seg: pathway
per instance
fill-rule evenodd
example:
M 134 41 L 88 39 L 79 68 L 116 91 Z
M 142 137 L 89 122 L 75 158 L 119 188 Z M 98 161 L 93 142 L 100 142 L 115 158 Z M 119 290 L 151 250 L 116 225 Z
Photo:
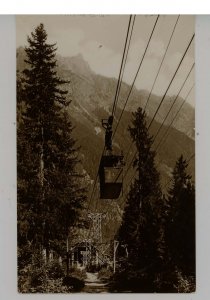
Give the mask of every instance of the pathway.
M 98 273 L 93 273 L 87 272 L 87 278 L 85 280 L 85 286 L 82 292 L 87 293 L 104 293 L 108 292 L 107 287 L 107 283 L 101 281 L 98 277 Z

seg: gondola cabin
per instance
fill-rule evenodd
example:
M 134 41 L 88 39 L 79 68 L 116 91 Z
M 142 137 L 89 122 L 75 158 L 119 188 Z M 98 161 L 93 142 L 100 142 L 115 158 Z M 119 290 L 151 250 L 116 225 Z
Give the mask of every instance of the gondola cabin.
M 100 162 L 99 172 L 100 186 L 100 198 L 103 199 L 117 199 L 120 195 L 122 189 L 123 181 L 123 156 L 121 155 L 114 155 L 110 154 L 112 155 L 103 155 Z

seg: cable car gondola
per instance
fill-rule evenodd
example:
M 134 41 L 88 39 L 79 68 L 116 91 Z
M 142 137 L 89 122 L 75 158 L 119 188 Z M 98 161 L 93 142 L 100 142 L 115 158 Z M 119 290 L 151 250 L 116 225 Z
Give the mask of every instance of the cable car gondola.
M 101 159 L 99 168 L 100 188 L 100 198 L 103 199 L 115 199 L 119 197 L 122 189 L 123 179 L 123 156 L 121 155 L 116 155 L 110 154 L 112 155 L 103 155 Z
M 119 198 L 122 189 L 123 181 L 123 155 L 113 154 L 112 147 L 112 130 L 113 116 L 110 116 L 108 120 L 102 120 L 102 126 L 106 129 L 105 138 L 105 147 L 106 149 L 101 158 L 99 169 L 100 189 L 100 199 L 115 199 Z

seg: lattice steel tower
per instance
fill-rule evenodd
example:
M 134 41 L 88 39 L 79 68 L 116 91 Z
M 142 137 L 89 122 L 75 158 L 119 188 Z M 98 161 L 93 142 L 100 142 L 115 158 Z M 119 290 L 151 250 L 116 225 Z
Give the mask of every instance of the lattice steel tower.
M 102 243 L 102 228 L 101 223 L 102 225 L 102 220 L 105 216 L 105 214 L 103 213 L 88 213 L 88 217 L 92 220 L 92 227 L 90 233 L 90 240 L 91 238 L 93 242 L 98 243 Z

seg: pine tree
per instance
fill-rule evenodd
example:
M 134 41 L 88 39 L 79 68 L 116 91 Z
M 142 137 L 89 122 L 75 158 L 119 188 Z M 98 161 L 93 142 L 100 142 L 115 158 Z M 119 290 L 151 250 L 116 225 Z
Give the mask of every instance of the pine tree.
M 173 183 L 172 187 L 169 191 L 169 195 L 168 200 L 169 207 L 168 220 L 166 230 L 166 235 L 170 258 L 171 263 L 173 268 L 178 268 L 183 274 L 190 275 L 195 275 L 195 189 L 193 184 L 191 181 L 191 176 L 187 172 L 187 168 L 188 164 L 181 154 L 181 156 L 177 161 L 175 167 L 173 171 Z
M 24 82 L 18 92 L 21 92 L 18 97 L 22 98 L 22 102 L 25 109 L 18 127 L 18 139 L 17 143 L 18 155 L 18 221 L 21 220 L 20 224 L 27 223 L 27 228 L 24 233 L 28 241 L 36 247 L 44 247 L 48 252 L 50 248 L 62 253 L 64 242 L 68 236 L 69 228 L 79 222 L 79 215 L 83 207 L 83 203 L 85 199 L 84 190 L 81 186 L 81 178 L 77 173 L 77 167 L 79 162 L 78 155 L 79 148 L 75 146 L 75 141 L 72 137 L 72 126 L 67 109 L 70 102 L 67 98 L 67 92 L 60 87 L 68 83 L 58 77 L 56 71 L 56 51 L 55 44 L 47 44 L 47 34 L 42 23 L 31 34 L 28 38 L 29 46 L 25 48 L 27 56 L 26 62 L 29 67 L 23 71 Z M 18 232 L 18 242 L 20 246 L 23 235 L 20 230 Z
M 128 196 L 121 226 L 119 232 L 119 238 L 122 243 L 127 243 L 129 255 L 125 262 L 125 270 L 127 273 L 129 269 L 137 273 L 134 277 L 138 278 L 138 273 L 143 269 L 148 269 L 148 273 L 152 276 L 163 255 L 164 246 L 163 241 L 162 213 L 163 209 L 162 197 L 159 180 L 159 174 L 156 169 L 155 164 L 155 152 L 151 150 L 152 143 L 152 139 L 149 135 L 146 124 L 145 115 L 140 107 L 133 115 L 132 125 L 128 129 L 132 139 L 136 146 L 137 154 L 133 164 L 134 171 L 137 171 L 137 177 L 131 187 Z M 140 288 L 140 279 L 138 282 Z

